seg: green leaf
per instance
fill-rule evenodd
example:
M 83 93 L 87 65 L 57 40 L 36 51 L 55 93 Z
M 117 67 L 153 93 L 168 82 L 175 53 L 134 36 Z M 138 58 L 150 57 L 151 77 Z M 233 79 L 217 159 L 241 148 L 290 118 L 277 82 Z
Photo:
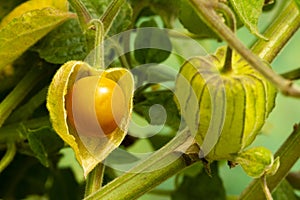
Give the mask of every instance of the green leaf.
M 68 21 L 54 30 L 50 32 L 47 36 L 37 43 L 32 49 L 39 53 L 40 57 L 51 63 L 62 64 L 70 60 L 84 60 L 89 53 L 92 49 L 94 44 L 94 31 L 88 31 L 87 33 L 83 33 L 80 27 L 77 19 L 73 19 Z M 131 8 L 127 2 L 122 7 L 115 20 L 110 30 L 109 34 L 113 35 L 123 31 L 131 24 L 131 17 L 132 13 Z M 83 1 L 88 10 L 94 18 L 98 18 L 102 15 L 105 10 L 110 2 L 111 1 Z
M 189 2 L 186 0 L 181 0 L 180 10 L 179 15 L 179 19 L 180 21 L 187 30 L 192 33 L 197 35 L 198 37 L 207 38 L 219 38 L 215 32 L 210 29 L 200 17 Z
M 51 160 L 51 156 L 57 154 L 60 149 L 64 146 L 64 143 L 58 136 L 51 128 L 45 127 L 46 128 L 42 128 L 35 130 L 33 130 L 29 131 L 28 136 L 28 140 L 30 147 L 36 156 L 44 166 L 49 167 L 50 165 Z
M 244 1 L 234 0 L 230 0 L 230 2 L 235 11 L 239 17 L 240 19 L 244 24 L 251 32 L 253 34 L 260 38 L 265 39 L 267 39 L 262 35 L 260 34 L 257 28 L 258 21 L 260 16 L 262 12 L 262 9 L 264 5 L 264 0 L 257 0 L 253 1 L 249 0 Z
M 164 1 L 158 0 L 154 0 L 153 2 L 152 0 L 150 5 L 152 10 L 159 15 L 160 15 L 164 22 L 167 28 L 172 28 L 174 23 L 178 16 L 180 7 L 180 0 L 162 0 Z
M 134 46 L 135 51 L 134 52 L 135 59 L 140 63 L 142 64 L 153 63 L 160 63 L 167 59 L 169 56 L 172 50 L 172 45 L 170 40 L 166 31 L 155 27 L 157 27 L 156 21 L 152 20 L 151 20 L 143 22 L 140 26 L 140 28 L 149 27 L 148 29 L 142 29 L 137 31 L 137 35 L 135 39 Z
M 63 12 L 56 9 L 50 8 L 46 8 L 42 10 L 37 10 L 31 11 L 26 13 L 20 17 L 16 18 L 10 22 L 0 30 L 0 71 L 2 71 L 4 67 L 12 62 L 17 58 L 31 46 L 53 29 L 71 17 L 70 13 Z
M 220 200 L 225 200 L 226 198 L 225 190 L 221 179 L 216 171 L 216 166 L 214 163 L 212 166 L 212 174 L 210 177 L 203 169 L 201 173 L 200 173 L 193 177 L 187 176 L 185 174 L 183 181 L 177 189 L 172 195 L 172 200 L 177 200 L 198 199 Z
M 160 105 L 165 109 L 167 117 L 165 123 L 170 126 L 176 130 L 177 130 L 180 123 L 180 116 L 178 110 L 176 109 L 176 105 L 173 99 L 173 92 L 168 90 L 164 91 L 147 92 L 142 94 L 143 95 L 136 98 L 144 99 L 135 104 L 134 109 L 135 111 L 144 117 L 145 117 L 148 122 L 154 125 L 156 125 L 161 124 L 162 120 L 161 116 L 151 119 L 149 115 L 149 110 L 151 106 L 159 104 Z
M 62 64 L 70 60 L 83 60 L 88 54 L 88 46 L 87 35 L 83 33 L 76 19 L 73 19 L 66 22 L 62 25 L 52 31 L 32 48 L 33 50 L 38 52 L 41 58 L 45 59 L 48 62 L 58 64 Z
M 69 11 L 68 10 L 68 5 L 67 0 L 30 0 L 28 1 L 27 1 L 18 6 L 6 16 L 5 17 L 1 22 L 0 24 L 0 28 L 4 27 L 5 26 L 14 19 L 17 18 L 21 17 L 24 14 L 31 11 L 35 10 L 39 10 L 47 8 L 51 8 L 56 9 L 65 12 Z
M 125 2 L 127 3 L 124 3 L 114 21 L 111 26 L 109 31 L 108 34 L 109 35 L 111 36 L 122 32 L 127 30 L 130 26 L 132 23 L 132 9 L 129 3 Z
M 130 4 L 126 2 L 122 6 L 111 27 L 108 35 L 114 35 L 121 32 L 126 30 L 131 24 L 132 10 Z M 101 0 L 103 1 L 95 0 L 89 0 L 91 1 L 84 0 L 83 2 L 94 17 L 99 18 L 100 18 L 105 11 L 108 7 L 111 2 L 111 0 Z
M 54 171 L 53 178 L 53 182 L 49 192 L 49 199 L 55 199 L 74 200 L 78 200 L 82 199 L 83 190 L 82 192 L 79 184 L 78 184 L 72 171 L 70 168 L 64 168 Z
M 279 158 L 275 163 L 275 167 L 273 167 L 274 162 L 274 158 L 273 157 L 272 152 L 264 147 L 255 147 L 248 150 L 239 153 L 235 160 L 236 162 L 240 164 L 246 173 L 250 176 L 254 178 L 258 178 L 267 173 L 271 170 L 271 175 L 275 173 L 275 169 L 277 171 L 279 163 Z
M 294 190 L 290 184 L 289 184 L 287 180 L 283 179 L 283 180 L 280 184 L 272 194 L 274 200 L 299 200 L 300 198 L 295 194 Z
M 33 194 L 40 195 L 46 193 L 45 183 L 49 180 L 49 170 L 38 162 L 35 158 L 23 155 L 17 154 L 11 165 L 9 165 L 7 169 L 3 171 L 0 175 L 1 182 L 0 183 L 0 197 L 4 199 L 23 199 L 30 195 L 35 195 Z

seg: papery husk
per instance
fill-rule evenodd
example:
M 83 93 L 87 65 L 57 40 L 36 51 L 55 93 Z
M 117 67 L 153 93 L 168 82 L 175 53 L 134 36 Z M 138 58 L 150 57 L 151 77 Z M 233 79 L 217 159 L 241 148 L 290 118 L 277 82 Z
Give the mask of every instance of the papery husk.
M 57 133 L 74 151 L 77 159 L 84 171 L 85 178 L 89 172 L 99 163 L 103 161 L 112 151 L 120 145 L 127 132 L 132 110 L 132 102 L 134 85 L 133 78 L 130 72 L 123 68 L 114 68 L 106 70 L 96 70 L 90 67 L 87 63 L 80 61 L 69 61 L 60 68 L 55 75 L 50 85 L 47 100 L 47 107 L 49 111 L 53 128 Z M 65 104 L 66 96 L 76 81 L 87 76 L 102 76 L 110 79 L 118 83 L 124 93 L 125 101 L 127 106 L 126 111 L 118 127 L 113 132 L 108 134 L 104 137 L 91 137 L 78 133 L 76 129 L 68 120 Z

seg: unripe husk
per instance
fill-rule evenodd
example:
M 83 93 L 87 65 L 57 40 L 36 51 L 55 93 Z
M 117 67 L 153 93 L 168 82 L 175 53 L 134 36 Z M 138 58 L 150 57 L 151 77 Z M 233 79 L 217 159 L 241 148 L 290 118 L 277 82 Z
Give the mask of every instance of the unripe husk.
M 274 106 L 276 94 L 276 90 L 274 86 L 260 74 L 251 67 L 247 62 L 233 51 L 231 69 L 224 68 L 225 56 L 226 51 L 225 48 L 220 48 L 215 55 L 210 55 L 203 57 L 193 57 L 182 65 L 176 81 L 175 99 L 182 116 L 201 149 L 200 156 L 209 161 L 218 160 L 229 160 L 234 161 L 237 155 L 250 145 L 259 133 L 269 114 L 272 110 Z

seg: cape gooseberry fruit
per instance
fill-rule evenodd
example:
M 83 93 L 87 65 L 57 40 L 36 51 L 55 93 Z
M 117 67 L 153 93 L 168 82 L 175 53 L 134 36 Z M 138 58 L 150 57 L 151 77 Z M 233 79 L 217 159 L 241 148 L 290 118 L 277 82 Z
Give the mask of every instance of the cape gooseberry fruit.
M 202 151 L 200 156 L 204 157 L 208 160 L 231 160 L 240 152 L 252 143 L 274 106 L 276 91 L 275 87 L 268 82 L 265 78 L 251 67 L 247 62 L 234 52 L 230 70 L 224 70 L 224 65 L 226 56 L 224 48 L 220 48 L 215 55 L 210 55 L 203 57 L 194 57 L 184 63 L 176 80 L 175 100 L 185 121 L 191 132 L 194 136 Z
M 80 79 L 76 81 L 71 90 L 66 96 L 66 107 L 68 119 L 72 126 L 76 128 L 77 132 L 86 136 L 92 136 L 97 137 L 107 135 L 113 132 L 117 128 L 121 121 L 126 111 L 125 100 L 124 94 L 120 86 L 114 81 L 110 79 L 104 77 L 94 76 L 89 76 Z

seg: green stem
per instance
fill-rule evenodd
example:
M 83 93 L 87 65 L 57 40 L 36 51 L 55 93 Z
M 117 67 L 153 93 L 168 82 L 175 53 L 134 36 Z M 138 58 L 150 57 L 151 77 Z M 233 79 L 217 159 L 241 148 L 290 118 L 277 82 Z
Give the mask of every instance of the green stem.
M 128 172 L 117 178 L 102 188 L 102 189 L 87 197 L 86 200 L 99 199 L 105 200 L 112 199 L 134 199 L 140 196 L 156 186 L 168 178 L 172 176 L 180 171 L 198 159 L 188 157 L 186 154 L 181 153 L 182 151 L 182 147 L 188 147 L 184 145 L 190 146 L 193 141 L 193 139 L 188 131 L 184 130 L 183 132 L 179 134 L 174 138 L 166 145 L 136 166 Z
M 226 19 L 226 23 L 228 26 L 232 31 L 234 34 L 236 31 L 236 19 L 233 12 L 231 10 L 228 6 L 223 3 L 218 3 L 217 7 L 217 11 L 221 12 L 225 18 Z M 226 56 L 224 64 L 223 71 L 224 73 L 229 72 L 232 70 L 232 50 L 228 45 L 226 52 Z
M 267 184 L 271 192 L 275 189 L 286 176 L 295 163 L 297 162 L 300 156 L 300 124 L 296 126 L 295 127 L 293 132 L 280 148 L 276 153 L 274 156 L 275 158 L 279 156 L 280 158 L 280 166 L 278 170 L 275 175 L 268 177 L 267 178 Z M 264 193 L 260 184 L 260 180 L 254 179 L 250 184 L 243 192 L 240 197 L 240 199 L 247 200 L 261 200 L 265 199 L 265 197 Z
M 104 54 L 103 43 L 105 35 L 107 34 L 113 22 L 125 0 L 115 0 L 110 3 L 110 4 L 103 15 L 102 16 L 100 20 L 98 19 L 93 19 L 89 21 L 91 26 L 92 25 L 93 25 L 96 32 L 95 36 L 94 53 L 94 62 L 93 67 L 97 69 L 104 69 L 105 65 L 104 60 Z M 103 164 L 99 163 L 88 176 L 87 178 L 87 182 L 86 187 L 85 196 L 87 196 L 100 189 L 102 185 L 102 180 L 104 171 L 104 167 Z
M 78 17 L 79 22 L 81 27 L 84 32 L 88 30 L 88 25 L 92 19 L 92 17 L 90 13 L 88 11 L 84 4 L 79 0 L 69 0 L 69 2 L 73 8 L 74 8 L 76 13 Z
M 104 48 L 103 50 L 104 33 L 103 24 L 101 20 L 95 19 L 94 18 L 91 22 L 92 26 L 93 25 L 96 32 L 95 36 L 94 51 L 94 56 L 93 67 L 97 69 L 104 69 L 105 66 L 104 61 Z
M 120 200 L 135 199 L 161 183 L 162 182 L 180 171 L 189 165 L 190 165 L 190 162 L 186 160 L 183 156 L 177 156 L 178 152 L 173 152 L 167 155 L 168 156 L 163 157 L 164 161 L 170 160 L 171 162 L 167 165 L 157 169 L 158 170 L 147 172 L 142 172 L 137 174 L 133 173 L 126 173 L 126 175 L 133 175 L 135 176 L 131 179 L 126 180 L 126 185 L 125 183 L 114 188 L 108 192 L 106 191 L 98 192 L 93 195 L 86 198 L 86 200 L 99 199 L 103 200 L 116 199 Z M 160 167 L 161 161 L 157 161 L 156 167 Z
M 1 173 L 12 161 L 16 153 L 16 148 L 15 143 L 11 141 L 7 143 L 7 149 L 5 154 L 1 160 L 0 161 L 0 175 Z
M 102 184 L 104 172 L 105 166 L 101 163 L 99 163 L 88 175 L 86 183 L 85 193 L 85 197 L 86 197 L 92 194 L 98 190 L 102 187 Z
M 273 60 L 283 48 L 289 40 L 294 34 L 300 26 L 300 19 L 298 9 L 292 0 L 287 6 L 277 17 L 270 25 L 266 30 L 263 35 L 268 39 L 268 41 L 262 40 L 258 40 L 252 47 L 252 52 L 262 58 L 268 62 L 272 62 Z
M 113 0 L 103 14 L 100 19 L 94 19 L 90 21 L 96 31 L 95 39 L 95 43 L 94 47 L 95 51 L 94 56 L 95 54 L 94 61 L 94 68 L 99 69 L 104 69 L 105 66 L 104 61 L 104 53 L 103 44 L 104 38 L 107 34 L 110 29 L 110 28 L 113 23 L 115 18 L 120 10 L 121 6 L 125 3 L 125 0 Z
M 21 102 L 31 90 L 39 81 L 39 80 L 43 78 L 46 71 L 46 67 L 39 68 L 39 67 L 34 66 L 17 85 L 0 104 L 0 127 L 2 126 L 5 121 L 9 116 L 11 113 Z
M 104 34 L 105 36 L 108 32 L 115 18 L 119 12 L 121 7 L 125 2 L 125 0 L 113 0 L 108 7 L 105 12 L 101 17 L 100 20 L 102 21 L 103 25 Z
M 230 47 L 234 49 L 254 68 L 264 76 L 278 88 L 284 94 L 289 96 L 300 97 L 300 88 L 295 85 L 292 81 L 284 79 L 283 77 L 277 74 L 268 66 L 264 62 L 260 57 L 252 53 L 237 37 L 224 23 L 219 15 L 214 11 L 217 9 L 217 5 L 216 1 L 198 0 L 189 0 L 194 6 L 202 17 L 204 18 L 206 22 L 222 39 L 227 42 Z
M 273 200 L 271 193 L 268 187 L 266 179 L 266 175 L 263 175 L 260 179 L 262 188 L 264 193 L 267 200 Z

